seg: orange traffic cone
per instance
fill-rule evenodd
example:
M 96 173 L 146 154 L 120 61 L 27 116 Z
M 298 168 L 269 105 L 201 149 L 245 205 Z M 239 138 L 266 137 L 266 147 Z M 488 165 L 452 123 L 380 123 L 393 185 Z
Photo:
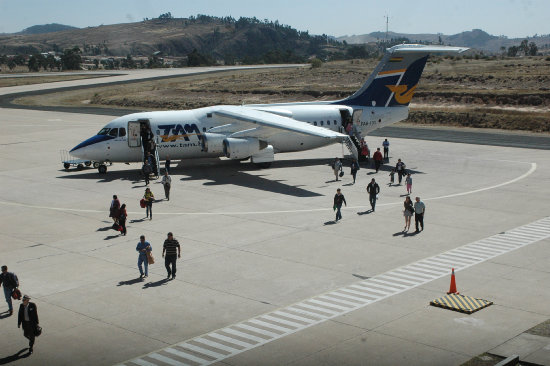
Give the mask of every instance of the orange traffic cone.
M 449 292 L 446 293 L 449 294 L 459 294 L 458 290 L 457 292 L 455 276 L 454 272 L 454 268 L 452 268 L 452 272 L 450 286 Z

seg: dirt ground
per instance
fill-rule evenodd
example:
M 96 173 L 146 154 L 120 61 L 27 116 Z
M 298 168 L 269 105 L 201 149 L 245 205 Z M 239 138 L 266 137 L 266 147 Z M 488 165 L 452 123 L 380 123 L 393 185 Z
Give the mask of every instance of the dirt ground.
M 530 57 L 507 59 L 448 59 L 436 57 L 429 59 L 411 105 L 411 111 L 407 124 L 436 125 L 530 131 L 535 132 L 550 132 L 550 57 Z M 236 104 L 271 103 L 295 101 L 332 100 L 348 96 L 361 86 L 375 67 L 377 60 L 353 60 L 326 63 L 317 69 L 305 68 L 274 70 L 256 70 L 231 72 L 125 85 L 117 87 L 89 89 L 81 92 L 62 93 L 36 98 L 22 98 L 16 102 L 26 104 L 45 103 L 49 105 L 91 105 L 152 110 L 188 109 L 220 104 Z

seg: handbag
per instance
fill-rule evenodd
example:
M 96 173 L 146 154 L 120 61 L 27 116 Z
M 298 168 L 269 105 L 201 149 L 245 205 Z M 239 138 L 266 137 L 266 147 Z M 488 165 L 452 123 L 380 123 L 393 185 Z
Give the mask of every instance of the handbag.
M 34 332 L 36 337 L 40 336 L 42 333 L 42 327 L 38 325 L 36 325 L 35 332 Z
M 154 258 L 151 252 L 149 251 L 146 252 L 146 253 L 148 264 L 153 264 L 155 263 Z
M 141 199 L 140 202 L 140 206 L 141 208 L 145 208 L 146 207 L 146 203 L 145 199 Z
M 344 172 L 342 171 L 340 171 L 339 176 L 339 177 L 343 177 L 344 176 Z
M 16 300 L 20 300 L 21 298 L 21 293 L 19 289 L 17 288 L 15 288 L 12 292 L 11 297 L 12 295 L 12 298 Z

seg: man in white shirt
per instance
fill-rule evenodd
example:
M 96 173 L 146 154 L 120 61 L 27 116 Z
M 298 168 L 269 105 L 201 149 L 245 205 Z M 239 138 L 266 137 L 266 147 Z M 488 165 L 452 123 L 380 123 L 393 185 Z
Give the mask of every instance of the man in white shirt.
M 161 183 L 162 183 L 164 188 L 165 194 L 166 199 L 169 200 L 171 184 L 171 178 L 167 170 L 165 170 L 165 174 L 162 179 Z
M 418 234 L 419 230 L 419 223 L 423 232 L 423 230 L 424 225 L 423 224 L 423 220 L 425 212 L 425 205 L 422 201 L 421 202 L 419 197 L 417 197 L 416 196 L 414 205 L 415 215 L 415 221 L 416 231 Z

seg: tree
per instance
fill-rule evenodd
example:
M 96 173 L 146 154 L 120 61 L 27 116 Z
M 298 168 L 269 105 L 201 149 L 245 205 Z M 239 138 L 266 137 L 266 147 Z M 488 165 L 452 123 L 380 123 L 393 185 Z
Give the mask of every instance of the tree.
M 352 45 L 347 51 L 348 56 L 351 58 L 368 58 L 368 52 L 365 46 L 363 45 Z
M 529 42 L 528 52 L 529 56 L 536 56 L 538 51 L 538 49 L 537 45 L 533 42 L 531 42 L 530 44 Z
M 79 47 L 76 46 L 71 49 L 64 49 L 64 53 L 61 57 L 61 61 L 63 69 L 72 70 L 80 70 L 82 62 L 81 55 L 81 51 Z
M 213 64 L 214 64 L 213 60 L 211 59 L 207 56 L 200 53 L 199 53 L 197 49 L 193 49 L 193 51 L 187 55 L 188 57 L 188 63 L 187 61 L 188 66 L 192 67 L 197 66 L 209 66 Z
M 523 40 L 522 40 L 520 45 L 518 49 L 520 51 L 524 53 L 524 55 L 528 55 L 529 50 L 528 41 L 527 39 Z
M 29 69 L 29 71 L 34 72 L 38 72 L 42 66 L 44 69 L 46 69 L 46 58 L 41 54 L 35 54 L 30 57 L 27 65 Z
M 519 50 L 519 47 L 517 46 L 511 46 L 508 48 L 507 55 L 510 57 L 516 57 L 517 54 Z

